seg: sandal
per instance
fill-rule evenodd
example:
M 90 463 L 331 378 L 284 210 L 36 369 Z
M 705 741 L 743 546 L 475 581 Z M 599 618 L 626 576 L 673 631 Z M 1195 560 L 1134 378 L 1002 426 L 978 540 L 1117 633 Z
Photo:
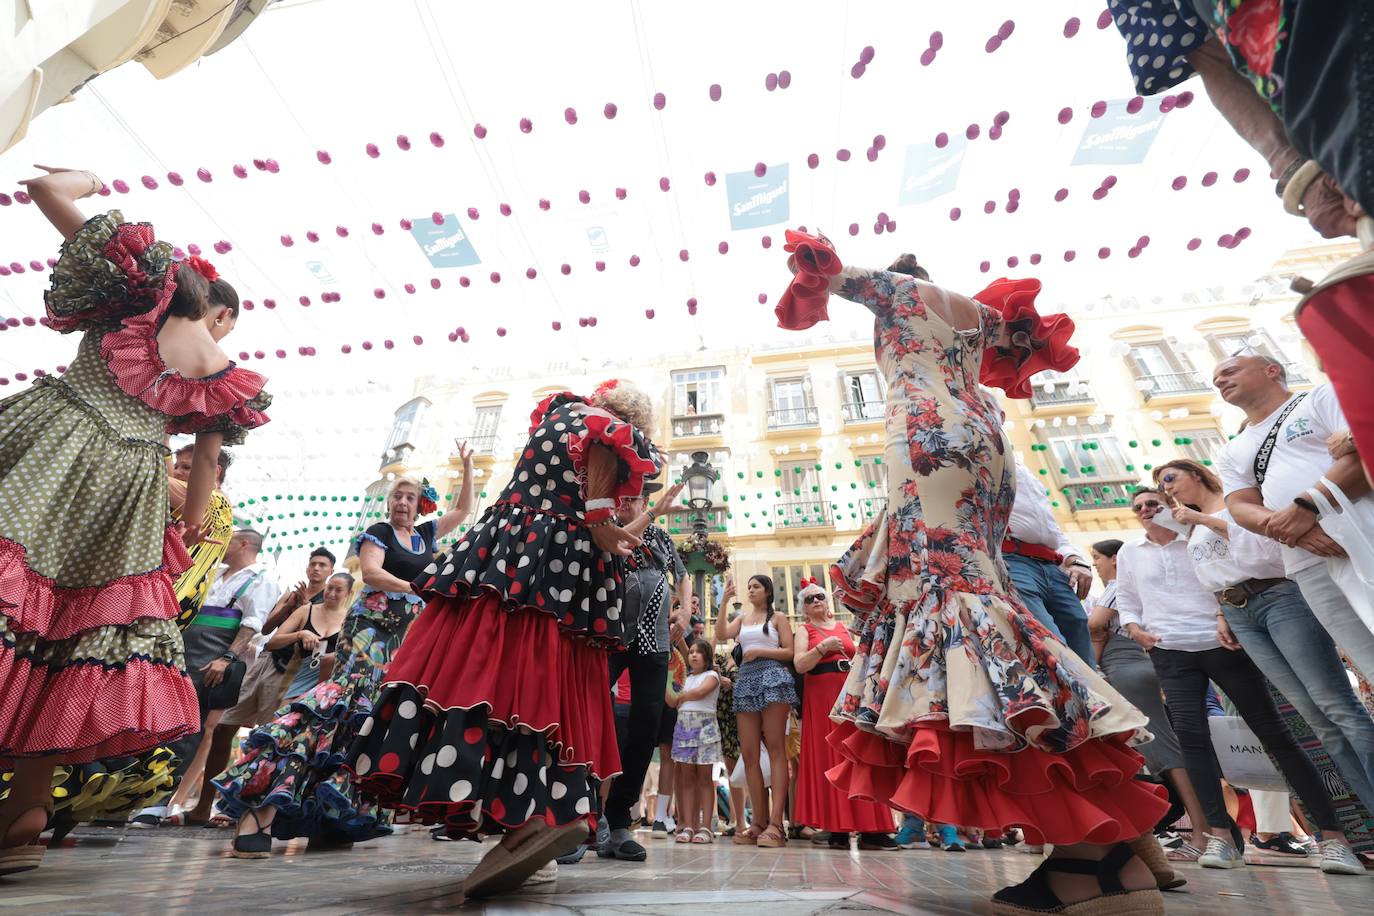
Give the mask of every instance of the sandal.
M 232 842 L 231 857 L 245 859 L 262 859 L 270 857 L 272 844 L 271 825 L 264 827 L 258 816 L 257 809 L 250 808 L 246 813 L 252 817 L 256 830 L 252 833 L 237 833 Z M 240 819 L 240 829 L 244 822 Z
M 552 860 L 570 853 L 588 839 L 588 824 L 583 818 L 557 827 L 546 826 L 542 820 L 531 822 L 531 829 L 521 828 L 515 832 L 515 836 L 524 835 L 520 843 L 513 849 L 499 843 L 486 854 L 463 883 L 463 895 L 468 898 L 477 898 L 512 892 Z
M 694 840 L 694 835 L 692 830 L 688 828 L 683 828 L 678 831 L 674 840 L 675 843 L 682 844 L 690 843 Z
M 7 837 L 19 822 L 34 811 L 44 811 L 43 821 L 29 839 L 22 841 L 10 846 L 0 847 L 0 876 L 18 873 L 38 868 L 47 848 L 37 843 L 53 814 L 53 804 L 49 799 L 30 806 L 17 814 L 0 834 L 0 843 Z
M 714 844 L 714 835 L 710 830 L 704 829 L 699 829 L 691 839 L 691 843 L 701 845 L 710 844 Z
M 1192 861 L 1196 862 L 1200 853 L 1186 841 L 1177 848 L 1166 853 L 1159 842 L 1152 833 L 1147 833 L 1128 843 L 1133 852 L 1145 863 L 1154 876 L 1159 890 L 1171 890 L 1182 886 L 1187 883 L 1169 864 L 1175 853 L 1182 855 L 1187 849 L 1192 851 Z M 1175 861 L 1189 861 L 1188 859 L 1180 858 Z
M 1162 896 L 1157 888 L 1128 891 L 1120 881 L 1120 872 L 1136 854 L 1126 843 L 1117 843 L 1099 861 L 1065 858 L 1050 858 L 1045 860 L 1021 884 L 1001 889 L 993 897 L 993 913 L 997 916 L 1045 916 L 1050 913 L 1076 916 L 1164 916 L 1165 912 Z M 1050 889 L 1049 872 L 1092 876 L 1096 878 L 1101 895 L 1074 903 L 1065 903 Z
M 208 827 L 209 818 L 193 818 L 189 816 L 189 812 L 181 811 L 164 818 L 160 822 L 160 826 L 169 827 Z
M 763 831 L 757 831 L 752 825 L 742 831 L 737 831 L 732 838 L 732 842 L 736 845 L 756 845 L 759 837 Z
M 756 837 L 756 846 L 763 848 L 784 848 L 787 844 L 787 839 L 780 828 L 776 825 L 770 824 Z

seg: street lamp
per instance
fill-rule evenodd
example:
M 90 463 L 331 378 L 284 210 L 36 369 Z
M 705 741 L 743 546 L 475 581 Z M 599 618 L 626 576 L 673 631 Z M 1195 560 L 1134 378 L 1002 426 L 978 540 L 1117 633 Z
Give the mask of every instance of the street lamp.
M 691 464 L 683 470 L 683 478 L 687 485 L 688 505 L 693 511 L 693 531 L 704 535 L 707 529 L 707 514 L 713 506 L 713 495 L 714 485 L 719 478 L 719 472 L 709 462 L 709 454 L 705 451 L 696 451 L 691 454 Z
M 707 514 L 713 506 L 714 485 L 719 478 L 719 471 L 710 464 L 707 451 L 697 451 L 690 454 L 691 462 L 681 473 L 687 488 L 689 508 L 693 511 L 693 541 L 698 545 L 704 545 L 707 538 Z M 710 598 L 705 589 L 706 566 L 704 556 L 694 554 L 692 558 L 693 589 L 701 601 L 706 619 L 710 617 Z

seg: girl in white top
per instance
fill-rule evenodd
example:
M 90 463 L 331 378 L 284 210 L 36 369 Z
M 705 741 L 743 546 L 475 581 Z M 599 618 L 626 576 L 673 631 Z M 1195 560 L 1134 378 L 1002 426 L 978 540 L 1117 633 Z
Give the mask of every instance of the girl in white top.
M 714 836 L 710 828 L 710 812 L 715 807 L 711 775 L 715 765 L 723 760 L 716 712 L 721 679 L 712 666 L 713 651 L 709 642 L 699 638 L 690 644 L 687 657 L 689 673 L 682 691 L 676 694 L 668 693 L 668 703 L 679 711 L 670 756 L 677 766 L 676 776 L 679 795 L 679 827 L 675 842 L 705 844 L 713 842 Z

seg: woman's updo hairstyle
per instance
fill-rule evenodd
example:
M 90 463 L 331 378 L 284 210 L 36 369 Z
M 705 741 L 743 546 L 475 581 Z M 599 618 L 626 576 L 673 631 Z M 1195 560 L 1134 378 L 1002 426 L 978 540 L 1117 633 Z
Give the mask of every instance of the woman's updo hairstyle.
M 921 280 L 930 282 L 930 274 L 919 264 L 915 255 L 910 253 L 903 253 L 888 268 L 889 272 L 897 273 L 914 277 Z
M 218 278 L 209 284 L 207 299 L 211 307 L 223 307 L 228 309 L 234 318 L 239 317 L 240 307 L 240 302 L 238 294 L 232 285 L 222 278 Z
M 209 306 L 210 284 L 195 270 L 189 264 L 182 262 L 177 266 L 174 279 L 175 287 L 168 309 L 168 314 L 175 317 L 196 320 L 205 317 Z M 235 312 L 237 303 L 235 296 Z

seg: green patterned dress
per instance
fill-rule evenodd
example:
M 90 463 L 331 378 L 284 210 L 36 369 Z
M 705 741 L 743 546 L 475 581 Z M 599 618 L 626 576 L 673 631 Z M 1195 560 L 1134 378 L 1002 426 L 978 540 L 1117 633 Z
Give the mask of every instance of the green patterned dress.
M 245 430 L 266 423 L 262 376 L 234 366 L 207 378 L 184 378 L 160 360 L 156 338 L 175 289 L 176 263 L 170 245 L 155 241 L 151 225 L 126 223 L 117 211 L 91 218 L 62 249 L 45 302 L 51 328 L 83 334 L 77 356 L 62 377 L 43 377 L 27 390 L 0 401 L 0 759 L 53 756 L 68 766 L 131 757 L 197 728 L 198 704 L 186 672 L 173 581 L 191 562 L 169 518 L 165 433 L 223 432 L 226 444 L 241 441 Z

